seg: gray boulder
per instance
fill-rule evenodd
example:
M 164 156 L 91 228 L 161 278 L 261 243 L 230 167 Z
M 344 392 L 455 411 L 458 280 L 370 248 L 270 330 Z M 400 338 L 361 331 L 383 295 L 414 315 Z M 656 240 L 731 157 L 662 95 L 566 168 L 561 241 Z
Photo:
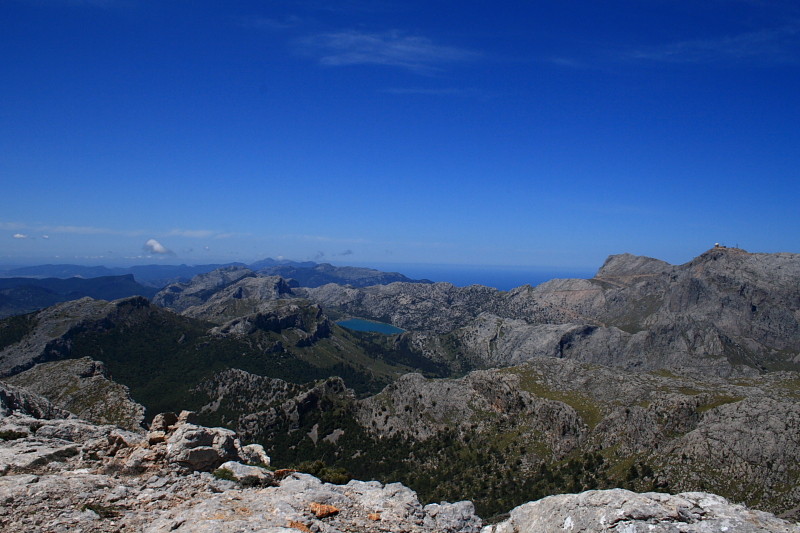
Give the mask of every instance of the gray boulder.
M 246 486 L 259 486 L 268 485 L 272 483 L 274 479 L 272 472 L 261 467 L 247 465 L 234 461 L 229 461 L 220 465 L 219 470 L 228 471 L 235 480 Z
M 749 509 L 741 505 L 733 504 L 721 497 L 703 492 L 684 493 L 676 495 L 657 493 L 636 493 L 621 489 L 614 489 L 553 496 L 519 506 L 511 511 L 509 519 L 501 523 L 483 528 L 482 533 L 535 533 L 557 531 L 590 533 L 612 531 L 631 533 L 705 533 L 725 532 L 748 533 L 788 533 L 800 531 L 800 526 L 781 520 L 770 514 Z
M 167 439 L 167 451 L 166 458 L 168 462 L 177 464 L 198 471 L 211 471 L 227 461 L 239 459 L 236 443 L 236 436 L 233 431 L 222 428 L 208 428 L 187 423 L 178 427 Z

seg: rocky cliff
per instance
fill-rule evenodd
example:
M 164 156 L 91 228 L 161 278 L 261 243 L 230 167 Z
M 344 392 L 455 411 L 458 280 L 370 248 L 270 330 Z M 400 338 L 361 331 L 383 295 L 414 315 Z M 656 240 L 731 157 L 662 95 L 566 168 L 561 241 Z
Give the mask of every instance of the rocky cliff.
M 130 432 L 110 426 L 98 426 L 52 411 L 47 418 L 38 418 L 42 411 L 27 412 L 16 390 L 0 385 L 0 499 L 0 527 L 9 532 L 67 531 L 224 532 L 264 531 L 268 533 L 314 531 L 333 533 L 383 531 L 418 533 L 509 533 L 579 528 L 584 532 L 605 531 L 705 532 L 727 530 L 749 532 L 798 532 L 800 527 L 769 514 L 732 504 L 714 494 L 694 493 L 675 495 L 654 493 L 638 494 L 620 490 L 595 491 L 549 498 L 514 508 L 506 521 L 484 527 L 470 502 L 421 504 L 415 493 L 401 484 L 353 481 L 341 486 L 323 482 L 309 474 L 269 469 L 269 459 L 259 446 L 244 446 L 230 430 L 197 426 L 191 413 L 158 415 L 148 432 Z
M 99 424 L 113 424 L 132 431 L 140 429 L 144 420 L 144 407 L 131 399 L 128 388 L 109 379 L 106 367 L 103 363 L 84 358 L 72 359 L 39 364 L 28 370 L 6 378 L 6 382 L 47 398 L 55 405 L 88 421 Z

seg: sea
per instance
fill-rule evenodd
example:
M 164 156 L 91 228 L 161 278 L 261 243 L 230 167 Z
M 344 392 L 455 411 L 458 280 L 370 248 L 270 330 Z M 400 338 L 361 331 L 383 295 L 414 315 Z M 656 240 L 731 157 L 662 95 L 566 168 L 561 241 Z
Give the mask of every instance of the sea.
M 582 269 L 561 269 L 549 267 L 499 266 L 475 266 L 453 265 L 423 264 L 381 264 L 377 265 L 362 265 L 389 272 L 398 272 L 412 279 L 426 279 L 436 282 L 448 282 L 461 287 L 477 284 L 495 288 L 505 291 L 524 285 L 535 286 L 550 280 L 568 278 L 588 279 L 594 276 L 596 270 Z

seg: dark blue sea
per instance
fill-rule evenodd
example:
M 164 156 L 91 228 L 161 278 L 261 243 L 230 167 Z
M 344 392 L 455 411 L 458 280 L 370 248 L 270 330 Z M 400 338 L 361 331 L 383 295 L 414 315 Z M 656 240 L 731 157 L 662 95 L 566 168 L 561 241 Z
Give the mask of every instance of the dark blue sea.
M 534 286 L 556 278 L 574 278 L 587 279 L 594 276 L 596 270 L 582 269 L 558 269 L 534 267 L 474 266 L 413 264 L 382 264 L 368 266 L 382 270 L 398 272 L 412 279 L 428 279 L 435 282 L 448 282 L 458 286 L 466 286 L 476 284 L 492 287 L 506 291 L 527 284 Z

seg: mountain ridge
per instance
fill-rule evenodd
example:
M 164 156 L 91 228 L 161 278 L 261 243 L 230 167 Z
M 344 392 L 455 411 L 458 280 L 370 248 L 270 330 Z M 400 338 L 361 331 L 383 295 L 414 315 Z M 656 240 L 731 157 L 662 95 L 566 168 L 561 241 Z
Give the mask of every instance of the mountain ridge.
M 35 373 L 44 382 L 48 372 L 62 372 L 53 362 L 85 356 L 103 363 L 112 379 L 127 387 L 132 400 L 153 411 L 192 408 L 205 425 L 223 425 L 266 447 L 277 466 L 293 467 L 311 460 L 322 461 L 321 470 L 407 483 L 426 501 L 469 496 L 483 515 L 490 516 L 538 496 L 618 486 L 635 490 L 709 491 L 794 518 L 800 505 L 800 473 L 796 468 L 800 429 L 797 358 L 800 293 L 800 255 L 751 254 L 737 249 L 712 249 L 682 266 L 626 254 L 609 257 L 593 279 L 556 279 L 536 287 L 524 286 L 506 292 L 482 286 L 397 283 L 360 288 L 335 285 L 307 288 L 236 266 L 222 269 L 166 289 L 153 299 L 173 308 L 163 309 L 143 298 L 106 302 L 84 299 L 0 322 L 0 367 L 7 374 Z M 334 322 L 345 314 L 407 325 L 409 331 L 396 335 L 347 332 Z

